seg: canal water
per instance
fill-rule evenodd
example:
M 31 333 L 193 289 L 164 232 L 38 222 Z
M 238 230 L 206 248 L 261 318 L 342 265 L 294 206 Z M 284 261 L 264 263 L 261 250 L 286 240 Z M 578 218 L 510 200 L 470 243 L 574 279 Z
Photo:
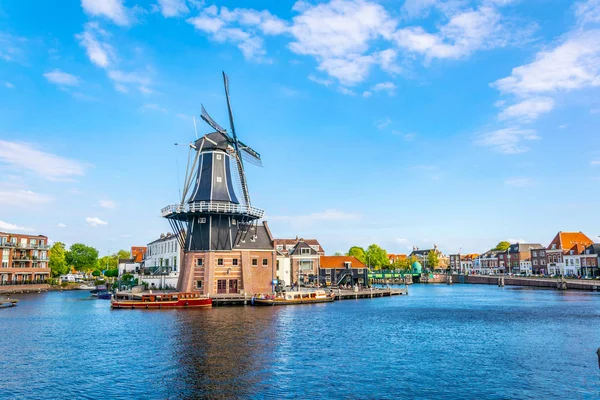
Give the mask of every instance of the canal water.
M 472 285 L 412 285 L 409 296 L 349 301 L 294 307 L 237 307 L 196 310 L 109 310 L 109 301 L 92 299 L 87 292 L 56 292 L 16 296 L 21 300 L 17 307 L 0 310 L 0 398 L 143 399 L 211 398 L 218 399 L 254 398 L 433 399 L 600 399 L 600 373 L 595 352 L 600 345 L 600 294 Z

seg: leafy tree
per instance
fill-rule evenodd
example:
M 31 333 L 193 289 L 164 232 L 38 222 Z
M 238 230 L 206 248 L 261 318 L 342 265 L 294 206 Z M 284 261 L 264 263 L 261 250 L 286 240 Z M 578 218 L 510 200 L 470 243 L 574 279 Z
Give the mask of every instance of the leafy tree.
M 491 249 L 494 251 L 505 251 L 510 247 L 510 243 L 507 241 L 500 241 L 495 248 Z
M 65 244 L 61 242 L 55 242 L 50 250 L 49 259 L 49 266 L 51 270 L 52 276 L 56 277 L 65 274 L 69 273 L 69 268 L 66 261 L 66 253 Z
M 370 267 L 377 269 L 388 268 L 389 266 L 389 259 L 386 250 L 375 244 L 371 244 L 367 249 L 365 256 Z
M 436 251 L 429 251 L 427 257 L 427 268 L 433 271 L 439 266 L 439 259 L 438 255 Z
M 103 270 L 116 269 L 118 266 L 118 260 L 115 254 L 111 255 L 104 256 L 98 259 L 98 269 Z
M 67 264 L 73 266 L 76 270 L 81 271 L 87 271 L 95 269 L 97 266 L 98 255 L 98 251 L 94 248 L 80 243 L 72 244 L 69 250 L 66 254 L 66 260 Z
M 131 254 L 130 251 L 124 250 L 119 250 L 116 255 L 116 258 L 119 259 L 129 259 L 131 258 Z
M 101 275 L 101 272 L 99 270 L 95 270 L 92 272 L 92 276 L 97 277 Z
M 110 269 L 106 271 L 105 270 L 104 276 L 107 277 L 117 277 L 118 275 L 118 269 L 116 268 L 114 269 Z
M 366 263 L 366 256 L 365 252 L 363 248 L 358 246 L 354 246 L 349 249 L 349 250 L 347 254 L 348 256 L 352 256 L 354 257 L 363 263 Z
M 337 256 L 342 256 L 342 253 L 338 252 L 336 252 L 332 255 Z
M 133 279 L 133 275 L 128 273 L 124 274 L 123 274 L 121 278 L 122 281 L 128 281 Z

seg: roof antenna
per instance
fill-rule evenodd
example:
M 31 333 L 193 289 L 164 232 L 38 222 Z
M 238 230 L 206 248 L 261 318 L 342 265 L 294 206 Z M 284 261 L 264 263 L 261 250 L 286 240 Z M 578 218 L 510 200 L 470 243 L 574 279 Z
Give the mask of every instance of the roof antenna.
M 198 139 L 197 129 L 195 117 L 193 116 L 194 129 L 195 131 L 196 139 Z

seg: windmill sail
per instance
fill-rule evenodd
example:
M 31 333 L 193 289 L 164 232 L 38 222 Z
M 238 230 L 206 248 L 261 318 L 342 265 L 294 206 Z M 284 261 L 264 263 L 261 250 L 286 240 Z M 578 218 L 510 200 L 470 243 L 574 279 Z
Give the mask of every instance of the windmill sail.
M 201 105 L 201 118 L 206 122 L 214 129 L 218 132 L 225 134 L 226 134 L 226 130 L 219 125 L 208 113 L 204 107 L 205 106 Z

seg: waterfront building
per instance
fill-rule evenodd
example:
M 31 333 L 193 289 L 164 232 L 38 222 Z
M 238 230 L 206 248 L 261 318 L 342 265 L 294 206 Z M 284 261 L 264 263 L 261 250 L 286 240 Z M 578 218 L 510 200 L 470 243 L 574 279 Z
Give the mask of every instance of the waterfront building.
M 145 257 L 143 260 L 143 268 L 152 272 L 153 273 L 173 273 L 178 275 L 180 267 L 179 264 L 183 257 L 183 253 L 177 235 L 170 233 L 164 233 L 166 234 L 161 234 L 159 238 L 149 243 L 146 248 Z
M 368 275 L 369 271 L 365 264 L 354 257 L 350 256 L 326 256 L 322 255 L 320 258 L 320 263 L 321 267 L 319 273 L 319 280 L 321 285 L 339 285 L 348 284 L 353 286 L 358 284 L 365 285 L 368 281 Z
M 477 266 L 476 261 L 479 255 L 472 253 L 474 254 L 469 254 L 461 255 L 460 264 L 460 271 L 463 273 L 468 273 L 470 274 L 479 273 L 477 270 Z
M 131 256 L 135 262 L 140 263 L 142 263 L 145 257 L 146 252 L 148 247 L 144 246 L 132 246 L 131 249 Z
M 498 271 L 498 254 L 500 251 L 493 250 L 489 250 L 482 254 L 477 257 L 476 265 L 477 265 L 476 271 L 480 274 L 489 275 L 496 274 Z
M 587 277 L 599 277 L 600 275 L 599 267 L 600 247 L 600 243 L 594 243 L 586 247 L 586 248 L 581 256 L 581 274 Z
M 261 155 L 245 144 L 239 141 L 235 130 L 227 76 L 223 74 L 230 126 L 229 132 L 214 121 L 202 106 L 201 118 L 215 131 L 204 135 L 190 144 L 187 171 L 180 201 L 161 210 L 163 217 L 167 218 L 177 236 L 184 253 L 177 290 L 186 292 L 195 291 L 206 295 L 249 294 L 274 292 L 276 255 L 273 238 L 266 222 L 258 223 L 264 214 L 264 210 L 252 206 L 243 163 L 261 164 Z
M 523 262 L 523 268 L 527 268 L 527 263 L 525 262 L 531 261 L 531 250 L 536 250 L 545 248 L 541 244 L 535 243 L 516 243 L 510 245 L 506 251 L 500 252 L 498 254 L 498 269 L 499 273 L 520 273 L 522 264 Z
M 427 260 L 430 252 L 435 252 L 438 256 L 438 261 L 441 261 L 437 268 L 446 268 L 448 265 L 449 259 L 442 254 L 438 248 L 435 243 L 433 249 L 425 249 L 421 250 L 418 246 L 413 246 L 413 251 L 409 255 L 409 257 L 415 257 L 420 263 L 424 269 L 430 268 L 427 264 Z M 445 265 L 442 267 L 442 258 L 446 259 Z
M 582 232 L 565 232 L 559 231 L 547 247 L 546 254 L 548 269 L 548 273 L 554 275 L 581 275 L 581 255 L 587 247 L 593 244 L 593 241 Z
M 449 257 L 449 267 L 452 272 L 460 272 L 460 265 L 461 255 L 459 254 L 450 254 Z
M 405 260 L 408 256 L 405 254 L 392 254 L 388 253 L 387 255 L 389 260 L 390 265 L 396 263 L 394 262 Z
M 0 232 L 0 251 L 1 255 L 0 274 L 0 283 L 6 284 L 13 282 L 36 282 L 43 281 L 50 278 L 49 257 L 49 252 L 48 237 L 41 235 L 30 235 Z
M 305 239 L 296 237 L 295 239 L 275 239 L 274 243 L 277 254 L 276 279 L 282 281 L 284 285 L 294 284 L 303 285 L 316 283 L 319 275 L 320 263 L 320 256 L 325 254 L 324 250 L 317 239 Z
M 533 249 L 530 251 L 531 269 L 531 273 L 535 275 L 543 275 L 548 273 L 547 257 L 545 248 L 541 249 Z

